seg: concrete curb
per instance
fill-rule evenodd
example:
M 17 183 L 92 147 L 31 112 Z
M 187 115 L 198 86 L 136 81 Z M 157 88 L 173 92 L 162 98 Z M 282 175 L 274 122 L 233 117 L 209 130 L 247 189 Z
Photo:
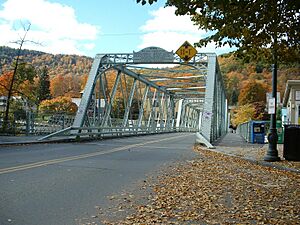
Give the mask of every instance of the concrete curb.
M 288 168 L 283 166 L 275 165 L 270 162 L 257 160 L 251 158 L 245 157 L 241 157 L 234 154 L 228 153 L 221 151 L 219 151 L 215 149 L 206 148 L 206 150 L 212 151 L 218 153 L 219 153 L 233 157 L 243 159 L 254 164 L 263 166 L 285 171 L 292 172 L 300 174 L 300 170 L 292 168 Z
M 0 146 L 9 146 L 24 145 L 28 145 L 43 144 L 58 143 L 62 143 L 75 142 L 75 140 L 69 139 L 63 139 L 59 140 L 55 140 L 39 141 L 24 141 L 12 142 L 14 141 L 10 142 L 0 142 Z
M 54 139 L 43 140 L 39 141 L 39 140 L 23 141 L 19 141 L 1 142 L 0 140 L 0 147 L 3 146 L 9 146 L 22 145 L 41 144 L 47 144 L 62 143 L 79 142 L 77 143 L 88 142 L 93 141 L 111 139 L 120 138 L 133 137 L 137 135 L 123 135 L 121 136 L 112 136 L 92 137 L 80 137 L 80 139 L 76 139 L 76 137 L 66 138 Z M 159 135 L 155 133 L 156 134 L 140 134 L 136 136 L 155 135 Z

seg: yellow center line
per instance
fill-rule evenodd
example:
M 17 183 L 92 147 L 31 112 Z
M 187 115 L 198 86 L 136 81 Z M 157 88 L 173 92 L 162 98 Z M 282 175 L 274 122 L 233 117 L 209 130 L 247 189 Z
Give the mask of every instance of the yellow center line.
M 195 134 L 188 134 L 184 135 L 180 135 L 162 139 L 145 142 L 136 144 L 133 144 L 116 148 L 114 148 L 109 150 L 91 153 L 83 154 L 75 156 L 66 157 L 55 159 L 26 164 L 12 167 L 4 168 L 0 169 L 0 175 L 3 174 L 19 171 L 35 168 L 54 164 L 81 159 L 97 156 L 120 151 L 127 150 L 127 149 L 141 146 L 154 143 L 170 140 L 178 138 L 183 138 L 187 136 L 193 135 Z

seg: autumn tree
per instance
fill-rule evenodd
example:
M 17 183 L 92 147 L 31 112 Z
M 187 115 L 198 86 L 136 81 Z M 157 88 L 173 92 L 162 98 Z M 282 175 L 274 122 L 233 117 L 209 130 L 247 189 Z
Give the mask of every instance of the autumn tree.
M 233 122 L 236 125 L 247 121 L 251 119 L 256 120 L 268 120 L 269 118 L 265 110 L 266 106 L 265 102 L 266 100 L 266 94 L 268 90 L 268 89 L 267 85 L 263 83 L 253 79 L 249 79 L 242 88 L 238 99 L 238 107 L 235 111 Z
M 60 97 L 62 96 L 47 100 L 42 101 L 39 107 L 39 111 L 43 113 L 60 113 L 75 114 L 77 111 L 77 105 L 74 103 L 73 103 L 71 98 L 69 97 Z
M 255 108 L 255 114 L 254 112 L 253 118 L 256 120 L 270 120 L 270 116 L 267 112 L 266 105 L 267 104 L 263 101 L 259 102 L 256 102 L 251 105 Z M 281 121 L 281 118 L 280 119 Z
M 227 53 L 218 57 L 218 60 L 222 73 L 227 94 L 229 105 L 235 105 L 238 101 L 238 96 L 240 92 L 248 82 L 251 79 L 253 79 L 268 86 L 267 91 L 270 91 L 271 85 L 271 78 L 272 76 L 270 63 L 265 63 L 266 59 L 262 57 L 260 62 L 252 61 L 247 63 L 240 59 L 232 53 Z M 278 91 L 280 91 L 282 96 L 284 95 L 285 87 L 287 80 L 299 79 L 300 75 L 300 63 L 294 63 L 290 64 L 281 64 L 278 70 Z
M 238 126 L 240 124 L 248 121 L 254 119 L 255 109 L 253 105 L 251 104 L 246 104 L 237 108 L 234 112 L 231 123 L 235 126 Z
M 255 53 L 260 52 L 257 50 L 264 50 L 264 54 L 272 54 L 272 52 L 266 52 L 270 46 L 273 51 L 283 59 L 286 55 L 287 51 L 296 52 L 294 60 L 299 60 L 299 51 L 300 41 L 299 28 L 300 24 L 299 20 L 300 12 L 298 1 L 276 0 L 269 1 L 261 0 L 254 1 L 250 0 L 243 1 L 233 0 L 227 1 L 201 0 L 167 0 L 166 6 L 172 6 L 176 7 L 176 15 L 189 15 L 191 19 L 199 28 L 211 31 L 207 37 L 200 40 L 196 45 L 202 47 L 213 41 L 220 47 L 227 44 L 238 48 L 240 52 L 245 51 Z M 157 0 L 137 0 L 137 2 L 143 4 L 157 2 Z
M 250 120 L 269 120 L 269 116 L 265 110 L 265 103 L 263 102 L 256 102 L 252 104 L 247 104 L 239 106 L 234 110 L 233 111 L 233 115 L 231 121 L 232 124 L 236 126 L 237 126 L 242 123 L 246 122 Z
M 31 65 L 26 63 L 21 63 L 19 65 L 15 75 L 15 80 L 11 90 L 11 96 L 19 96 L 24 98 L 29 101 L 34 102 L 35 102 L 36 98 L 36 92 L 35 79 L 37 75 L 35 68 Z M 0 94 L 4 96 L 6 96 L 9 91 L 10 87 L 13 77 L 13 71 L 9 71 L 4 73 L 0 76 Z
M 15 43 L 19 45 L 19 46 L 16 58 L 13 65 L 13 70 L 11 78 L 9 85 L 7 89 L 8 91 L 6 97 L 7 95 L 7 100 L 5 114 L 3 122 L 3 130 L 6 131 L 7 129 L 9 116 L 10 106 L 10 101 L 13 94 L 15 83 L 16 82 L 20 83 L 25 80 L 27 80 L 33 78 L 33 69 L 24 67 L 19 68 L 20 66 L 20 57 L 22 48 L 25 42 L 27 42 L 26 37 L 28 32 L 29 32 L 31 26 L 30 22 L 26 25 L 22 23 L 23 28 L 24 32 L 23 36 L 21 36 L 19 40 L 14 42 Z
M 65 76 L 58 74 L 60 75 L 55 76 L 50 82 L 50 90 L 51 96 L 56 97 L 63 96 L 76 97 L 80 97 L 81 85 L 81 81 L 79 77 L 70 75 Z
M 8 72 L 4 72 L 0 77 L 0 95 L 3 96 L 7 96 L 8 90 L 9 90 L 9 86 L 11 83 L 12 78 L 13 74 L 13 72 L 11 71 L 6 71 Z
M 239 105 L 252 104 L 250 103 L 261 102 L 265 102 L 266 100 L 266 94 L 268 90 L 268 88 L 266 84 L 259 82 L 253 79 L 252 79 L 248 81 L 247 82 L 241 90 L 238 100 Z
M 68 75 L 64 77 L 65 82 L 66 86 L 66 92 L 65 96 L 74 97 L 80 97 L 81 87 L 81 79 L 78 77 L 80 76 Z

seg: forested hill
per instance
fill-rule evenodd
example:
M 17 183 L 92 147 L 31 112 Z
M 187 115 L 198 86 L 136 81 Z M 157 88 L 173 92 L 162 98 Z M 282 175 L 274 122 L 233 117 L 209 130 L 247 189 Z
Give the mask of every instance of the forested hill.
M 247 86 L 254 83 L 259 85 L 265 90 L 264 93 L 271 90 L 271 64 L 261 61 L 255 62 L 251 61 L 246 63 L 242 59 L 235 57 L 233 53 L 221 55 L 218 59 L 222 73 L 223 73 L 225 84 L 227 91 L 227 96 L 230 105 L 245 104 L 241 100 L 243 96 L 242 90 L 247 90 Z M 85 56 L 69 55 L 65 55 L 59 54 L 55 55 L 37 51 L 27 50 L 21 50 L 21 60 L 28 62 L 36 68 L 40 69 L 47 65 L 48 71 L 52 84 L 54 84 L 57 77 L 77 77 L 76 82 L 84 76 L 86 77 L 89 73 L 93 59 Z M 300 79 L 300 66 L 299 62 L 287 65 L 285 64 L 279 64 L 278 75 L 278 89 L 281 93 L 282 97 L 285 89 L 286 81 L 290 79 Z M 17 49 L 6 47 L 0 47 L 0 75 L 6 71 L 12 68 L 13 59 L 17 56 Z M 265 98 L 265 96 L 260 96 L 256 95 L 255 97 L 259 97 L 258 102 Z M 80 84 L 78 88 L 80 89 Z
M 55 55 L 46 53 L 38 51 L 29 50 L 23 49 L 25 50 L 21 50 L 21 58 L 24 62 L 28 62 L 37 68 L 42 68 L 47 65 L 48 69 L 48 72 L 51 78 L 52 78 L 58 75 L 66 76 L 67 75 L 79 76 L 86 75 L 89 73 L 93 60 L 92 58 L 84 56 L 55 54 Z M 12 64 L 13 60 L 17 55 L 18 50 L 17 49 L 1 46 L 0 47 L 0 74 L 10 68 Z
M 233 53 L 229 54 L 225 54 L 218 57 L 218 61 L 223 75 L 227 92 L 227 96 L 230 105 L 242 105 L 250 101 L 262 101 L 266 99 L 265 92 L 271 92 L 272 77 L 271 64 L 264 59 L 263 58 L 258 61 L 252 61 L 246 62 L 242 59 L 237 57 Z M 292 62 L 288 64 L 279 63 L 278 72 L 278 80 L 277 84 L 278 90 L 281 94 L 281 98 L 283 97 L 287 80 L 291 80 L 300 79 L 300 62 Z M 257 86 L 265 90 L 261 92 L 263 96 L 259 96 Z M 256 96 L 242 96 L 247 93 L 252 92 Z M 249 98 L 246 102 L 241 100 L 244 98 Z M 253 90 L 250 87 L 251 85 L 257 89 Z

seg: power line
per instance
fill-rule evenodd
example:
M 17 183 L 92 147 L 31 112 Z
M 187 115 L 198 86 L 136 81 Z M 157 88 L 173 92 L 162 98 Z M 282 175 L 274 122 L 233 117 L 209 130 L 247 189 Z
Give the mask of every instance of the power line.
M 135 33 L 105 33 L 107 34 L 103 33 L 105 34 L 100 34 L 100 36 L 129 36 L 142 35 L 147 34 L 149 33 L 137 32 Z

